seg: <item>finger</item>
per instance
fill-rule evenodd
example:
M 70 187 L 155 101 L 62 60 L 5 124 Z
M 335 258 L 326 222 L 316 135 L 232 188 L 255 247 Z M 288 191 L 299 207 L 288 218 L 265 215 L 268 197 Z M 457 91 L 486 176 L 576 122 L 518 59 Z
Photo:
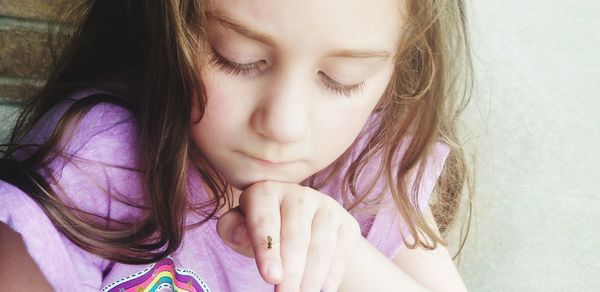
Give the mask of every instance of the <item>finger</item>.
M 360 227 L 356 221 L 354 221 L 341 225 L 337 232 L 338 236 L 337 245 L 330 268 L 322 288 L 323 291 L 337 291 L 343 279 L 352 258 L 353 253 L 356 249 L 360 235 Z
M 248 257 L 254 257 L 252 246 L 246 227 L 246 221 L 239 208 L 237 207 L 230 210 L 219 218 L 217 222 L 217 232 L 219 235 L 228 246 L 238 253 Z
M 339 225 L 331 209 L 321 208 L 316 214 L 313 220 L 311 237 L 306 264 L 303 275 L 300 291 L 321 291 L 325 280 L 331 266 L 337 244 L 337 232 Z
M 248 229 L 249 238 L 252 243 L 253 252 L 259 272 L 264 280 L 269 283 L 276 284 L 282 280 L 283 271 L 280 253 L 280 245 L 276 243 L 279 239 L 280 235 L 281 218 L 280 213 L 280 205 L 281 189 L 264 183 L 253 185 L 245 190 L 241 195 L 239 199 L 241 208 L 246 216 L 246 225 Z M 272 240 L 269 249 L 267 237 L 270 236 Z
M 276 291 L 298 291 L 300 287 L 305 267 L 311 235 L 312 221 L 317 208 L 317 201 L 309 199 L 307 192 L 306 193 L 287 198 L 282 202 L 281 209 L 282 215 L 281 242 L 281 257 L 283 264 L 284 277 L 282 282 L 276 287 Z

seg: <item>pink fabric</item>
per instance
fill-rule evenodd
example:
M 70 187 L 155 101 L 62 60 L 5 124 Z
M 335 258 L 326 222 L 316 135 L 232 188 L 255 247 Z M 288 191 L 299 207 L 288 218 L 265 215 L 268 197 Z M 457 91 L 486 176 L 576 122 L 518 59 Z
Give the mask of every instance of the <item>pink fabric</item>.
M 29 252 L 56 291 L 133 291 L 141 287 L 167 288 L 171 285 L 191 291 L 273 291 L 273 287 L 263 281 L 258 272 L 254 260 L 237 254 L 225 245 L 216 232 L 216 220 L 211 220 L 201 226 L 186 232 L 181 248 L 169 257 L 151 265 L 131 265 L 114 263 L 84 251 L 72 243 L 59 233 L 36 203 L 20 190 L 7 183 L 0 181 L 0 219 L 22 235 Z M 135 168 L 137 162 L 134 154 L 137 143 L 135 138 L 136 128 L 133 118 L 127 110 L 114 105 L 103 103 L 94 107 L 73 130 L 73 139 L 64 150 L 75 157 L 59 157 L 51 163 L 50 167 L 60 186 L 52 185 L 53 189 L 67 202 L 85 211 L 123 221 L 134 221 L 142 215 L 140 211 L 108 197 L 104 191 L 121 194 L 122 199 L 139 202 L 142 197 L 138 172 L 96 163 L 98 162 Z M 390 258 L 403 246 L 401 234 L 401 221 L 392 204 L 385 204 L 376 217 L 362 222 L 364 235 L 370 242 Z M 419 206 L 425 207 L 439 175 L 448 152 L 447 145 L 437 143 L 427 165 L 427 169 L 419 194 Z M 58 118 L 72 102 L 66 102 L 46 116 L 38 128 L 27 137 L 28 142 L 40 142 L 47 138 Z M 193 200 L 203 200 L 207 197 L 198 174 L 190 167 L 189 190 Z M 190 213 L 186 222 L 199 222 L 198 215 Z M 103 277 L 103 271 L 111 265 L 112 269 Z M 91 90 L 79 95 L 83 97 L 95 92 Z M 329 193 L 339 201 L 341 194 Z M 377 170 L 371 168 L 367 174 Z

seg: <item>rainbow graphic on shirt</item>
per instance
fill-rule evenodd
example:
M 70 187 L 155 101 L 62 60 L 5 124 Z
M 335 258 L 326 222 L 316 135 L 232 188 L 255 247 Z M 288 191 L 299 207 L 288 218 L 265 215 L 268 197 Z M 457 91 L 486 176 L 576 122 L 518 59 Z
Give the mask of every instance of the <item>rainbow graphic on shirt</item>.
M 176 268 L 172 257 L 167 257 L 146 268 L 142 271 L 118 280 L 102 289 L 101 292 L 139 292 L 143 291 L 152 292 L 182 291 L 197 292 L 209 292 L 210 290 L 201 278 L 192 270 Z

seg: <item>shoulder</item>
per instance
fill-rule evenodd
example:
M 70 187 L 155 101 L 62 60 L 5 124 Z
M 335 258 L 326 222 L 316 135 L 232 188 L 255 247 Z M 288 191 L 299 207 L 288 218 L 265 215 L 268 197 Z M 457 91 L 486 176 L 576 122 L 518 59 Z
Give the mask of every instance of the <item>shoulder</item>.
M 124 106 L 105 100 L 99 94 L 77 95 L 63 102 L 48 112 L 26 137 L 22 144 L 40 144 L 46 141 L 54 130 L 62 125 L 60 119 L 91 98 L 98 98 L 97 102 L 91 103 L 90 107 L 83 110 L 73 123 L 64 128 L 56 152 L 40 172 L 63 202 L 79 210 L 106 218 L 121 220 L 127 220 L 140 215 L 140 211 L 128 205 L 142 200 L 141 191 L 141 174 L 137 157 L 138 148 L 137 129 L 137 122 L 134 114 Z
M 72 94 L 44 114 L 19 143 L 25 145 L 41 145 L 50 139 L 55 131 L 63 131 L 56 150 L 69 155 L 85 155 L 91 150 L 89 146 L 96 146 L 100 144 L 110 146 L 121 146 L 133 143 L 137 133 L 135 116 L 130 110 L 118 102 L 119 98 L 98 90 L 84 90 Z M 98 147 L 100 151 L 95 151 L 94 155 L 106 156 L 112 154 L 116 147 Z M 26 157 L 34 151 L 37 147 L 28 147 L 16 154 L 18 158 Z M 66 124 L 67 117 L 72 117 L 71 122 Z
M 59 120 L 68 115 L 74 116 L 73 122 L 66 127 L 61 142 L 62 150 L 70 155 L 101 157 L 113 154 L 124 154 L 130 157 L 129 152 L 113 153 L 120 148 L 115 146 L 132 146 L 136 143 L 137 129 L 137 122 L 133 113 L 119 102 L 120 98 L 100 92 L 91 94 L 82 96 L 77 95 L 64 101 L 47 114 L 42 120 L 47 119 L 49 123 L 42 121 L 38 123 L 50 128 L 34 136 L 47 136 L 52 131 L 65 124 L 59 125 Z M 117 161 L 123 162 L 121 155 Z
M 374 200 L 374 211 L 367 212 L 363 211 L 366 206 L 354 213 L 366 238 L 390 259 L 403 244 L 402 232 L 407 227 L 392 196 L 387 179 L 383 176 L 376 176 L 383 163 L 381 155 L 377 155 L 372 159 L 370 159 L 358 178 L 357 189 L 367 193 L 370 184 L 374 181 L 373 190 L 369 193 L 367 200 L 378 198 Z M 430 148 L 426 156 L 419 165 L 424 171 L 419 179 L 415 168 L 405 176 L 405 189 L 407 196 L 407 201 L 422 212 L 428 208 L 436 184 L 443 170 L 445 163 L 451 148 L 443 142 L 435 142 Z M 399 161 L 406 150 L 405 143 L 398 152 L 397 162 Z
M 57 146 L 43 165 L 36 167 L 34 171 L 41 175 L 59 200 L 68 207 L 96 216 L 100 223 L 117 221 L 128 222 L 137 220 L 142 214 L 141 210 L 131 206 L 141 200 L 140 173 L 137 169 L 137 124 L 133 113 L 126 108 L 111 102 L 100 101 L 93 104 L 74 119 L 74 123 L 65 127 Z M 106 261 L 79 248 L 71 242 L 57 229 L 44 210 L 33 198 L 17 187 L 0 180 L 0 224 L 4 224 L 2 233 L 14 248 L 10 251 L 17 253 L 24 246 L 47 280 L 58 290 L 81 290 L 80 284 L 94 287 L 99 285 L 102 275 L 101 270 Z M 20 143 L 30 145 L 39 145 L 47 141 L 56 127 L 61 127 L 61 118 L 80 102 L 91 95 L 66 100 L 50 110 L 26 136 Z M 15 158 L 23 158 L 37 148 L 33 146 L 17 154 Z M 29 269 L 33 267 L 24 263 L 20 268 Z M 6 272 L 0 269 L 0 274 Z
M 419 214 L 428 214 L 430 211 L 430 205 L 434 196 L 434 191 L 449 155 L 451 148 L 446 144 L 438 141 L 431 146 L 424 159 L 420 161 L 418 167 L 413 168 L 406 176 L 405 180 L 408 199 L 414 208 L 418 210 Z M 389 218 L 390 222 L 394 222 L 387 232 L 388 242 L 386 249 L 388 256 L 392 256 L 404 244 L 398 244 L 404 242 L 408 233 L 405 233 L 409 221 L 401 215 L 396 204 L 391 203 L 384 212 L 385 214 L 384 218 Z M 418 169 L 422 169 L 422 176 L 418 175 Z
M 413 204 L 421 204 L 428 201 L 437 181 L 443 170 L 446 161 L 450 152 L 450 147 L 446 144 L 440 141 L 436 141 L 428 147 L 427 152 L 423 159 L 405 175 L 404 179 L 406 186 L 406 191 L 410 192 L 414 187 L 418 187 L 418 201 L 413 200 Z M 367 192 L 371 184 L 374 183 L 373 190 L 370 192 L 369 199 L 383 193 L 388 195 L 383 199 L 390 203 L 391 198 L 389 195 L 389 184 L 385 175 L 378 175 L 388 161 L 384 161 L 382 152 L 380 151 L 368 159 L 358 175 L 356 184 L 359 190 L 363 192 Z M 410 142 L 410 136 L 401 142 L 391 162 L 392 173 L 397 172 L 402 159 L 405 155 Z M 363 149 L 362 147 L 354 151 L 352 160 L 356 159 Z M 421 168 L 423 172 L 421 177 L 417 177 L 417 172 Z M 400 179 L 400 177 L 395 177 L 395 179 Z
M 94 105 L 86 112 L 83 115 L 79 121 L 71 126 L 67 134 L 72 138 L 69 142 L 65 140 L 64 149 L 65 153 L 81 159 L 87 159 L 114 165 L 132 168 L 137 168 L 138 166 L 135 160 L 136 152 L 138 146 L 137 135 L 138 131 L 137 126 L 137 122 L 133 114 L 127 109 L 122 106 L 104 101 Z

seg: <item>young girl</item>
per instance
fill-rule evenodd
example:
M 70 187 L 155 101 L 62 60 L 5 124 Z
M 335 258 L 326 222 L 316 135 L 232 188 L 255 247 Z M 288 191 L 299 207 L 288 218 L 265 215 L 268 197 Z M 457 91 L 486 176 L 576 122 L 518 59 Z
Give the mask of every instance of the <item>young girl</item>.
M 80 291 L 273 291 L 466 291 L 440 236 L 453 221 L 465 177 L 464 159 L 455 134 L 456 115 L 462 109 L 461 84 L 469 63 L 463 1 L 379 0 L 281 1 L 105 0 L 89 2 L 78 10 L 79 22 L 64 22 L 72 35 L 45 86 L 25 107 L 1 159 L 0 208 L 0 277 L 3 289 Z

